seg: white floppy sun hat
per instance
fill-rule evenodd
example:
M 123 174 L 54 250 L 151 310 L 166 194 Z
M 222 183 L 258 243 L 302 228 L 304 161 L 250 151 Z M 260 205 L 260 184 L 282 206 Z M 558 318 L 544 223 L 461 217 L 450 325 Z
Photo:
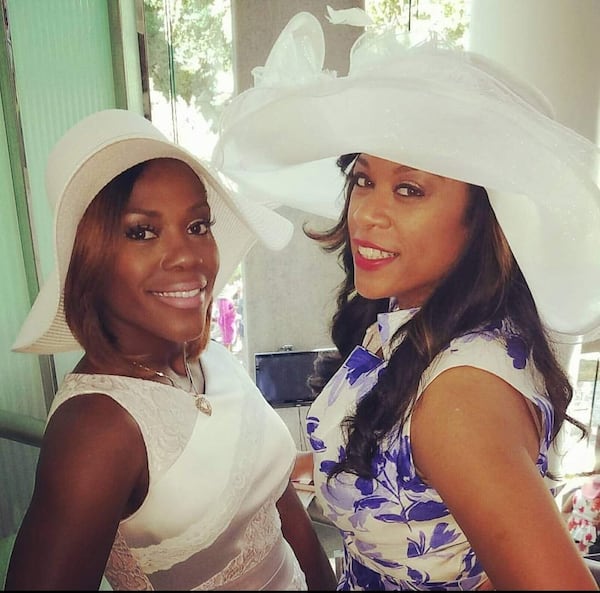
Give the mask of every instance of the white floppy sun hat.
M 290 241 L 293 231 L 292 223 L 269 208 L 249 200 L 238 194 L 228 179 L 181 147 L 171 142 L 148 120 L 132 111 L 116 109 L 109 109 L 92 114 L 73 126 L 56 144 L 49 156 L 46 171 L 46 192 L 54 211 L 55 267 L 44 283 L 12 347 L 14 351 L 46 354 L 82 349 L 66 324 L 63 307 L 63 289 L 78 224 L 88 206 L 101 189 L 116 176 L 135 165 L 154 158 L 172 158 L 182 161 L 192 168 L 205 185 L 211 213 L 216 222 L 212 229 L 220 253 L 220 268 L 215 282 L 214 293 L 215 297 L 225 285 L 238 264 L 257 239 L 266 247 L 273 250 L 280 250 Z
M 226 110 L 212 161 L 245 190 L 253 192 L 272 205 L 283 204 L 337 220 L 342 209 L 344 177 L 335 163 L 340 154 L 365 153 L 454 179 L 485 187 L 496 215 L 529 286 L 543 321 L 550 330 L 571 336 L 582 336 L 600 327 L 600 228 L 599 147 L 553 119 L 551 103 L 535 88 L 512 74 L 503 67 L 477 54 L 450 47 L 435 39 L 408 48 L 391 29 L 381 31 L 367 29 L 351 49 L 349 73 L 343 77 L 323 69 L 325 42 L 319 20 L 304 11 L 293 17 L 277 39 L 264 66 L 254 69 L 255 86 L 237 96 Z

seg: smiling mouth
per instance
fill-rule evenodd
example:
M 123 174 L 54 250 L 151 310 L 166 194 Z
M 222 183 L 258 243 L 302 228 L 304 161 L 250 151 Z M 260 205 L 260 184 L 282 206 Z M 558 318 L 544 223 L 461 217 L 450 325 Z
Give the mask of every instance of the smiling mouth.
M 161 297 L 174 298 L 191 298 L 195 297 L 199 295 L 202 289 L 196 288 L 196 289 L 184 291 L 178 291 L 166 292 L 154 291 L 151 293 Z
M 376 260 L 387 259 L 395 257 L 398 255 L 397 253 L 385 251 L 378 249 L 359 245 L 357 248 L 357 252 L 365 259 L 370 260 Z

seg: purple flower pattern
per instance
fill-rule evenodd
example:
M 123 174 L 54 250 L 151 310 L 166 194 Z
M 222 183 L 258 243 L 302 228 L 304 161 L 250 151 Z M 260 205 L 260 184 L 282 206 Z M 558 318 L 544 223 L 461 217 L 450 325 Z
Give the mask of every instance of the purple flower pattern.
M 468 590 L 477 588 L 484 581 L 485 575 L 464 535 L 437 492 L 420 479 L 414 467 L 408 429 L 388 436 L 373 459 L 374 479 L 364 479 L 351 474 L 342 474 L 327 482 L 327 475 L 334 463 L 346 455 L 338 423 L 373 386 L 388 362 L 357 346 L 311 407 L 306 423 L 309 442 L 315 454 L 316 468 L 315 482 L 318 497 L 325 514 L 340 530 L 344 543 L 344 570 L 337 590 Z M 455 340 L 437 357 L 444 362 L 463 355 L 480 357 L 474 364 L 500 374 L 530 372 L 526 344 L 511 328 L 507 321 L 488 325 Z M 535 391 L 536 380 L 532 377 L 524 393 L 542 412 L 543 433 L 537 465 L 541 475 L 545 474 L 548 463 L 547 454 L 553 422 L 553 410 L 544 393 Z M 406 321 L 406 312 L 392 312 L 378 316 L 378 328 L 383 343 L 391 338 L 400 324 Z M 500 371 L 495 367 L 499 343 L 502 362 Z

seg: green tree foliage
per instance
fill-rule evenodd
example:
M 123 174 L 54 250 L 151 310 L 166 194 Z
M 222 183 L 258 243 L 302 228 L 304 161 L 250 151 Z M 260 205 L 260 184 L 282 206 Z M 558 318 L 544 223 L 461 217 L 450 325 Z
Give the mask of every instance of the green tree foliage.
M 464 46 L 464 37 L 468 29 L 470 0 L 366 0 L 366 10 L 376 25 L 393 25 L 405 30 L 418 31 L 422 32 L 435 31 L 451 42 L 459 46 Z
M 173 101 L 179 96 L 189 105 L 195 105 L 214 129 L 224 101 L 218 86 L 220 72 L 231 72 L 231 42 L 227 39 L 224 29 L 224 19 L 229 18 L 227 3 L 210 0 L 144 0 L 144 8 L 149 76 L 152 80 L 155 91 L 161 92 L 166 98 Z

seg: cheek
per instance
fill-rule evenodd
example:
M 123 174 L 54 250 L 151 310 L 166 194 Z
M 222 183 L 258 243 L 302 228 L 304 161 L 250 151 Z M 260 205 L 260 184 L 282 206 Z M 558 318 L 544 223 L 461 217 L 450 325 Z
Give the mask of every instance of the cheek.
M 215 267 L 219 268 L 220 262 L 220 253 L 217 245 L 213 237 L 212 247 L 210 255 L 212 260 L 214 263 Z
M 461 219 L 450 219 L 437 230 L 439 238 L 439 248 L 441 257 L 447 261 L 450 266 L 455 263 L 462 255 L 468 243 L 468 230 Z
M 117 282 L 125 282 L 133 280 L 145 274 L 147 266 L 143 261 L 142 258 L 120 256 L 114 262 L 112 275 Z
M 353 198 L 351 194 L 349 201 L 347 213 L 346 215 L 346 219 L 349 230 L 351 230 L 355 225 L 355 221 L 357 206 L 358 208 L 357 200 Z
M 115 260 L 110 271 L 107 275 L 106 280 L 106 289 L 105 293 L 110 297 L 118 299 L 125 297 L 135 286 L 139 285 L 140 281 L 148 275 L 147 266 L 140 257 L 128 257 L 122 253 Z
M 427 213 L 427 216 L 409 221 L 403 227 L 407 237 L 412 237 L 410 244 L 411 255 L 421 262 L 422 266 L 433 274 L 443 276 L 460 258 L 465 248 L 468 238 L 468 231 L 462 221 L 462 217 L 457 212 L 441 209 L 435 213 Z
M 217 244 L 213 238 L 209 245 L 203 248 L 201 252 L 201 257 L 204 265 L 206 269 L 211 275 L 216 276 L 220 268 L 220 255 Z

